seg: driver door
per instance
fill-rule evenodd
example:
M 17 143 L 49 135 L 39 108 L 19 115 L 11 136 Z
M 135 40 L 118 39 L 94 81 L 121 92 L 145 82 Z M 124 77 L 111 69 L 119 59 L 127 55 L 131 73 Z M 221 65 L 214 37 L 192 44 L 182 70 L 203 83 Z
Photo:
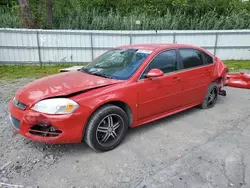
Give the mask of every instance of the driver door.
M 138 120 L 140 120 L 164 113 L 175 109 L 181 106 L 182 88 L 182 84 L 181 79 L 176 71 L 178 70 L 177 65 L 177 57 L 176 50 L 167 50 L 169 51 L 164 51 L 160 53 L 151 61 L 138 82 Z M 156 68 L 161 70 L 164 72 L 164 76 L 156 78 L 150 79 L 145 78 L 144 75 L 148 73 L 152 68 Z

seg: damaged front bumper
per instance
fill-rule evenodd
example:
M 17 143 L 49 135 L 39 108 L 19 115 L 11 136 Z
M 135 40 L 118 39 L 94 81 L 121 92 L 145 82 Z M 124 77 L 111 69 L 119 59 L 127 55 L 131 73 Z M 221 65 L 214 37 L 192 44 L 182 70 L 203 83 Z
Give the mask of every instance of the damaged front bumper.
M 226 76 L 225 84 L 224 85 L 226 86 L 239 88 L 250 89 L 250 75 L 242 72 L 240 73 L 228 73 Z
M 68 143 L 76 143 L 82 141 L 82 137 L 84 126 L 87 121 L 87 115 L 79 113 L 60 115 L 53 115 L 40 113 L 29 109 L 25 110 L 22 110 L 13 105 L 12 99 L 9 104 L 9 113 L 10 121 L 14 129 L 22 135 L 34 141 L 45 143 L 57 144 Z

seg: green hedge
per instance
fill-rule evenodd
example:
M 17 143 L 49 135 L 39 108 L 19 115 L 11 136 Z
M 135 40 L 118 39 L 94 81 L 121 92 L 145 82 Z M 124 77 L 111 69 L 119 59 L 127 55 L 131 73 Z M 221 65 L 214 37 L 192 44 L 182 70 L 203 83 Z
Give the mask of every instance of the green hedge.
M 55 0 L 53 6 L 53 29 L 74 29 L 127 30 L 133 29 L 152 30 L 168 29 L 185 30 L 200 30 L 204 29 L 209 30 L 220 29 L 218 30 L 231 29 L 250 29 L 250 1 L 244 2 L 240 0 L 72 0 L 68 1 L 62 0 Z M 18 4 L 12 3 L 12 5 L 6 6 L 0 6 L 0 27 L 22 27 Z M 39 22 L 42 28 L 46 28 L 45 17 L 46 12 L 45 1 L 43 1 L 41 12 L 38 12 L 37 7 L 37 0 L 30 0 L 34 16 Z M 141 24 L 136 25 L 136 20 L 140 20 Z

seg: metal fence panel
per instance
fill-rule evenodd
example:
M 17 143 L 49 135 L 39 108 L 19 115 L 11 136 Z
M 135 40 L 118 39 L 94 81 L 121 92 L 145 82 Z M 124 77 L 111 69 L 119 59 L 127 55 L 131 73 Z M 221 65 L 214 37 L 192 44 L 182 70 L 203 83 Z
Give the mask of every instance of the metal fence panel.
M 215 50 L 213 48 L 209 48 L 205 47 L 203 48 L 205 49 L 210 52 L 210 53 L 215 54 Z
M 24 62 L 28 63 L 32 63 L 36 62 L 38 57 L 37 50 L 37 46 L 38 46 L 36 38 L 36 33 L 34 32 L 27 32 L 23 30 L 19 32 L 9 32 L 9 30 L 1 30 L 0 33 L 0 62 L 4 62 L 8 63 L 8 62 L 12 63 L 13 62 L 20 63 Z
M 72 50 L 68 49 L 49 49 L 43 48 L 45 49 L 41 49 L 41 57 L 43 63 L 58 63 L 56 64 L 65 63 L 74 63 L 89 62 L 92 60 L 91 55 L 91 50 L 76 49 Z
M 250 42 L 250 33 L 243 33 L 245 32 L 239 33 L 237 32 L 233 34 L 220 34 L 218 40 L 218 46 L 228 46 L 230 43 L 230 46 L 248 46 L 249 48 Z
M 93 52 L 93 59 L 98 57 L 100 55 L 106 52 L 107 50 L 94 49 Z
M 186 35 L 178 34 L 177 33 L 175 42 L 177 43 L 186 44 L 191 44 L 199 46 L 204 46 L 213 47 L 215 44 L 216 34 L 202 34 L 192 35 L 188 34 Z
M 92 36 L 93 40 L 93 47 L 108 47 L 110 48 L 123 45 L 129 45 L 130 43 L 130 37 L 126 35 L 125 36 L 121 35 L 113 34 L 115 35 L 109 36 L 105 36 L 93 34 Z
M 91 31 L 71 30 L 40 30 L 18 29 L 0 29 L 0 63 L 3 64 L 17 63 L 15 64 L 26 63 L 40 64 L 53 63 L 85 63 L 90 61 L 106 51 L 117 46 L 133 44 L 158 43 L 174 43 L 191 44 L 203 47 L 223 60 L 233 59 L 238 60 L 250 60 L 250 30 L 206 31 L 171 31 L 167 30 L 155 31 L 103 31 L 95 30 Z
M 217 49 L 217 54 L 218 54 L 217 56 L 224 60 L 239 60 L 237 59 L 244 60 L 250 60 L 250 52 L 249 50 L 250 48 L 246 49 L 235 49 L 231 48 L 233 49 Z
M 51 33 L 41 32 L 43 33 L 39 33 L 40 45 L 43 47 L 91 47 L 90 35 L 71 35 L 59 33 Z
M 144 35 L 140 36 L 139 34 L 139 36 L 137 35 L 133 36 L 132 40 L 133 42 L 133 44 L 145 44 L 150 43 L 148 44 L 153 43 L 173 43 L 173 36 L 167 35 L 166 36 L 162 35 L 156 36 L 158 35 L 152 35 L 154 36 L 147 34 L 149 35 Z

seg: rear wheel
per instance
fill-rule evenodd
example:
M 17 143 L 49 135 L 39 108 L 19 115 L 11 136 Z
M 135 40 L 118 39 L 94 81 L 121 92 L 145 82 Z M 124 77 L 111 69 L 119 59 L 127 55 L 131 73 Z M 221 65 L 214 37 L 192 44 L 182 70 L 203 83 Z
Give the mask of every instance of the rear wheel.
M 218 87 L 216 83 L 212 83 L 209 87 L 206 94 L 205 98 L 203 102 L 200 106 L 200 108 L 204 109 L 211 108 L 214 106 L 217 100 L 218 96 Z
M 106 151 L 111 150 L 118 146 L 125 136 L 128 128 L 129 123 L 128 118 L 125 112 L 120 108 L 114 105 L 105 105 L 99 109 L 93 114 L 88 122 L 85 132 L 84 140 L 91 148 L 97 151 Z

